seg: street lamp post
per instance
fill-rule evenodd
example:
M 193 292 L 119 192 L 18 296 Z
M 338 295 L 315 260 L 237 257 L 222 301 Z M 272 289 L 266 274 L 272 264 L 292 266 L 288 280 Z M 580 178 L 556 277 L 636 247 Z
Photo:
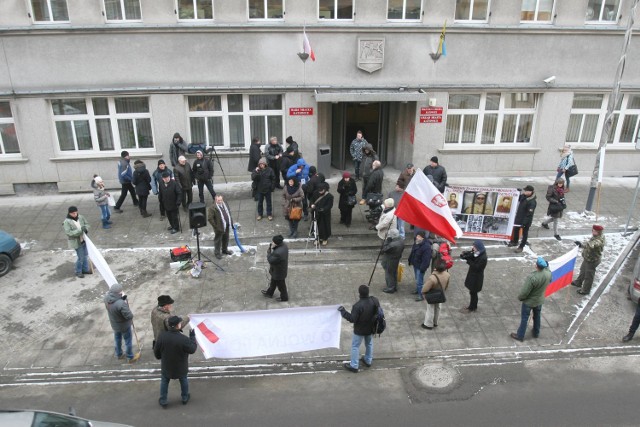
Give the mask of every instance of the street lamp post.
M 612 92 L 609 98 L 604 124 L 595 161 L 594 169 L 591 178 L 590 188 L 585 210 L 592 211 L 593 200 L 597 190 L 599 194 L 602 179 L 606 146 L 612 127 L 613 113 L 619 101 L 621 81 L 624 71 L 627 53 L 632 34 L 632 28 L 634 24 L 636 10 L 640 0 L 633 0 L 627 24 L 623 46 L 617 69 Z

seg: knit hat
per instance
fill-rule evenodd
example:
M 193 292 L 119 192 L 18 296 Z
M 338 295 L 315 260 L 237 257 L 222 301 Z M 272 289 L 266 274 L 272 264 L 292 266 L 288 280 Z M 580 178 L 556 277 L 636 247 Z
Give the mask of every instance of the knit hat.
M 197 150 L 196 153 L 196 155 L 199 153 L 204 156 L 204 154 L 202 150 Z
M 310 166 L 309 169 L 309 174 L 310 176 L 316 174 L 317 172 L 317 168 L 314 166 Z
M 290 144 L 294 142 L 292 136 L 288 136 L 286 139 L 286 141 L 289 145 Z
M 160 164 L 166 164 L 164 160 L 163 159 L 159 159 L 157 163 L 159 167 Z
M 77 210 L 79 209 L 75 206 L 70 206 L 68 209 L 68 213 L 71 213 L 79 211 Z
M 545 268 L 548 267 L 548 262 L 542 257 L 540 256 L 537 258 L 536 265 L 541 268 Z
M 260 158 L 258 162 L 258 165 L 263 164 L 265 164 L 266 166 L 267 162 L 265 158 Z
M 125 158 L 125 157 L 129 156 L 129 152 L 127 151 L 122 151 L 121 154 L 121 158 Z
M 350 178 L 351 176 L 350 172 L 346 171 L 344 173 L 343 171 L 342 177 L 345 178 Z
M 601 232 L 605 229 L 604 228 L 602 225 L 594 224 L 592 228 L 593 228 L 593 230 Z
M 170 172 L 166 170 L 164 171 L 163 171 L 161 175 L 163 177 L 161 178 L 169 177 L 171 176 Z
M 169 304 L 173 304 L 174 302 L 174 300 L 168 295 L 160 295 L 158 298 L 158 306 L 161 307 Z
M 384 204 L 385 208 L 390 208 L 394 207 L 395 201 L 394 203 L 394 199 L 390 198 L 384 200 Z
M 434 162 L 435 163 L 439 163 L 438 158 L 437 156 L 432 156 L 434 157 L 431 157 L 430 161 Z
M 109 289 L 111 293 L 120 293 L 124 290 L 123 289 L 122 285 L 118 283 L 113 283 L 115 284 L 111 285 L 110 289 Z
M 416 233 L 416 236 L 420 236 L 424 239 L 426 236 L 426 232 L 422 230 L 421 230 Z
M 408 163 L 406 166 L 407 169 L 412 168 L 415 166 L 411 163 Z
M 369 295 L 369 286 L 362 284 L 364 285 L 360 285 L 358 289 L 359 295 L 362 298 L 368 297 Z
M 526 191 L 534 192 L 534 187 L 530 185 L 526 185 L 528 186 L 525 186 L 523 190 Z
M 174 140 L 176 138 L 181 138 L 181 137 L 180 133 L 176 132 L 176 134 L 175 132 L 173 136 Z
M 282 235 L 277 235 L 272 238 L 273 243 L 274 243 L 277 245 L 281 245 L 284 241 L 284 239 Z
M 104 182 L 102 178 L 99 176 L 95 176 L 94 179 L 95 182 L 98 183 L 102 183 Z
M 134 163 L 134 165 L 137 165 L 145 163 L 141 160 L 135 160 Z
M 169 327 L 171 328 L 175 328 L 178 324 L 182 322 L 183 319 L 181 317 L 177 316 L 173 316 L 169 318 L 167 322 Z

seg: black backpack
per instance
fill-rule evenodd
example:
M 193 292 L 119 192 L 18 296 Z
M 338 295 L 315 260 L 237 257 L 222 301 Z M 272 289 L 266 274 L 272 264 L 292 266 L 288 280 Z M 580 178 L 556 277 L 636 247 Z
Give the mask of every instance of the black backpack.
M 372 335 L 378 334 L 379 337 L 385 330 L 386 328 L 386 321 L 385 317 L 384 312 L 377 299 L 373 298 L 374 304 L 374 308 L 375 312 L 373 317 L 372 330 Z

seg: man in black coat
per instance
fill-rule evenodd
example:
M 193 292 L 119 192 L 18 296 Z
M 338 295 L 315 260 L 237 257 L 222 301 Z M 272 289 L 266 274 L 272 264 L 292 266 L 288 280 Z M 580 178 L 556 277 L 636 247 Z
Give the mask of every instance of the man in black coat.
M 204 153 L 199 149 L 196 153 L 196 159 L 193 164 L 192 167 L 193 176 L 198 186 L 200 204 L 205 202 L 204 191 L 205 185 L 214 201 L 216 194 L 213 187 L 213 180 L 214 170 L 212 162 L 204 156 Z
M 374 297 L 369 297 L 369 287 L 366 285 L 362 285 L 358 288 L 359 296 L 359 300 L 354 304 L 350 313 L 342 306 L 338 307 L 342 317 L 349 322 L 354 324 L 354 329 L 352 341 L 351 357 L 351 361 L 343 363 L 343 367 L 347 370 L 354 373 L 358 373 L 360 360 L 366 367 L 371 367 L 373 356 L 373 341 L 372 339 L 375 317 L 379 303 L 378 299 Z M 359 356 L 359 347 L 363 340 L 365 341 L 365 355 L 360 359 Z
M 514 251 L 518 253 L 522 252 L 527 242 L 529 229 L 532 223 L 534 214 L 537 204 L 533 186 L 527 185 L 524 189 L 518 200 L 518 205 L 515 217 L 511 240 L 508 245 L 509 247 L 518 246 Z M 519 246 L 518 245 L 520 231 L 522 228 L 522 240 Z
M 166 212 L 170 225 L 167 229 L 173 234 L 177 233 L 180 227 L 178 216 L 178 210 L 182 201 L 182 191 L 179 184 L 174 180 L 172 180 L 169 171 L 162 172 L 162 183 L 159 184 L 158 190 L 159 199 Z
M 382 186 L 384 178 L 384 173 L 382 169 L 381 162 L 377 160 L 373 162 L 373 170 L 370 175 L 365 181 L 365 187 L 363 187 L 363 198 L 364 198 L 370 193 L 382 193 Z M 364 199 L 359 204 L 364 204 L 365 200 Z
M 249 151 L 249 156 L 248 171 L 253 172 L 258 165 L 258 162 L 262 156 L 261 148 L 261 142 L 259 137 L 253 137 Z
M 388 231 L 388 236 L 382 247 L 382 266 L 385 271 L 385 278 L 386 286 L 382 291 L 386 293 L 395 293 L 397 290 L 397 280 L 398 266 L 404 250 L 404 239 L 400 238 L 399 231 L 395 228 L 393 228 Z
M 284 153 L 282 146 L 278 142 L 277 137 L 271 137 L 268 144 L 265 149 L 265 157 L 268 163 L 268 166 L 274 171 L 276 180 L 275 181 L 275 188 L 281 189 L 283 188 L 280 184 L 279 178 L 281 161 L 282 157 Z
M 423 171 L 426 176 L 432 176 L 432 181 L 435 187 L 443 194 L 447 183 L 447 176 L 445 168 L 439 164 L 439 160 L 437 156 L 433 156 L 430 160 L 430 164 L 425 167 Z
M 172 316 L 167 320 L 169 330 L 161 332 L 156 341 L 153 349 L 156 359 L 161 359 L 161 382 L 159 403 L 164 410 L 168 406 L 167 399 L 169 383 L 171 379 L 178 379 L 181 387 L 181 392 L 182 404 L 186 405 L 190 398 L 188 379 L 188 360 L 189 354 L 194 354 L 197 348 L 195 336 L 195 330 L 191 330 L 188 338 L 182 334 L 182 318 L 177 316 Z
M 333 206 L 334 196 L 328 192 L 329 188 L 329 183 L 323 182 L 318 184 L 316 193 L 312 198 L 312 203 L 310 207 L 314 213 L 317 224 L 318 237 L 320 242 L 323 246 L 326 246 L 328 242 L 328 238 L 331 237 L 331 210 Z
M 257 197 L 257 220 L 261 220 L 264 213 L 264 201 L 266 200 L 267 215 L 269 220 L 273 220 L 272 207 L 272 193 L 274 189 L 277 178 L 274 171 L 267 165 L 267 161 L 263 158 L 261 158 L 258 163 L 258 167 L 252 172 L 251 178 L 255 186 Z
M 288 294 L 285 280 L 287 276 L 288 268 L 288 257 L 289 251 L 282 235 L 274 236 L 267 252 L 267 260 L 270 266 L 269 272 L 271 276 L 271 279 L 269 288 L 265 290 L 261 290 L 261 293 L 268 298 L 272 298 L 276 288 L 277 288 L 281 295 L 275 300 L 279 302 L 284 302 L 288 301 Z

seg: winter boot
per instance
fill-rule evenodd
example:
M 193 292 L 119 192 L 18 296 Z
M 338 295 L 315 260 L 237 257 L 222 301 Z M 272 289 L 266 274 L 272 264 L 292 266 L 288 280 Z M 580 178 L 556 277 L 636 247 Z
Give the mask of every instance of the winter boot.
M 111 226 L 108 222 L 108 220 L 102 220 L 102 228 L 105 229 L 110 229 L 111 227 Z

